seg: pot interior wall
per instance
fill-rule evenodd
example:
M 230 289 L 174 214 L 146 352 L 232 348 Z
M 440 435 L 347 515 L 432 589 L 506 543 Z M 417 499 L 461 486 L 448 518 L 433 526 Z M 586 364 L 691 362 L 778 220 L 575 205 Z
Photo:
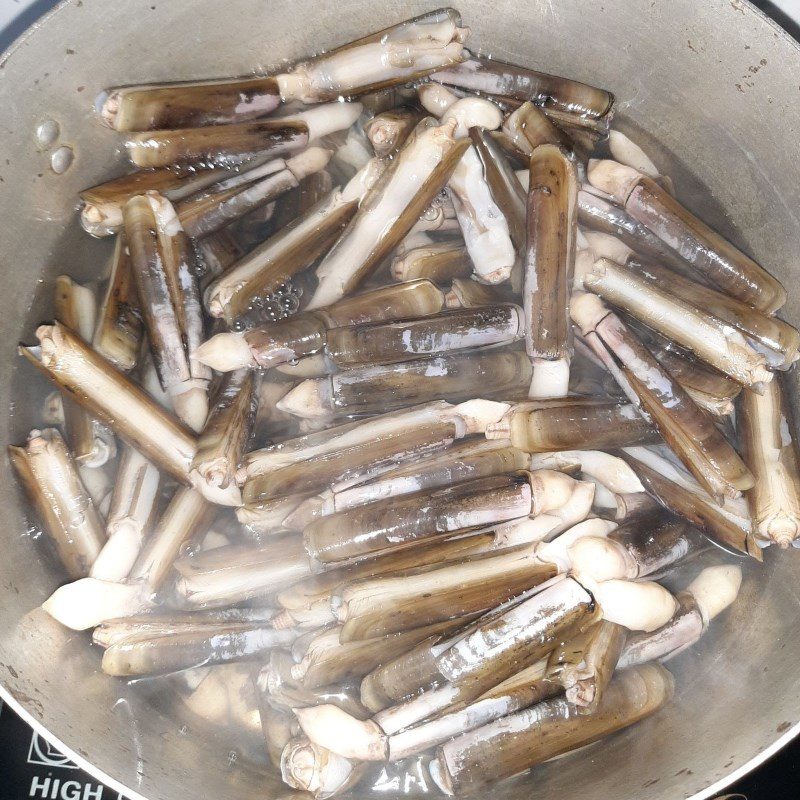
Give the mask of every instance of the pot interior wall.
M 32 342 L 36 323 L 48 318 L 54 276 L 64 272 L 85 280 L 103 271 L 110 243 L 90 240 L 79 229 L 75 212 L 77 190 L 124 170 L 119 137 L 95 123 L 92 99 L 105 85 L 248 73 L 339 43 L 434 6 L 427 3 L 390 3 L 235 0 L 74 0 L 61 6 L 15 46 L 0 67 L 0 207 L 6 220 L 0 240 L 1 293 L 0 406 L 11 411 L 0 420 L 3 441 L 19 441 L 35 423 L 44 383 L 15 357 L 16 341 Z M 796 142 L 800 128 L 800 52 L 791 39 L 741 0 L 604 0 L 603 4 L 569 0 L 524 2 L 464 0 L 459 7 L 473 31 L 470 45 L 495 56 L 594 83 L 616 92 L 620 126 L 636 134 L 675 181 L 679 197 L 784 280 L 791 293 L 786 319 L 799 323 L 796 266 L 800 249 Z M 36 609 L 60 580 L 27 520 L 7 461 L 1 461 L 2 557 L 0 561 L 0 682 L 29 715 L 96 772 L 151 800 L 175 800 L 189 796 L 240 799 L 285 795 L 253 743 L 185 713 L 184 707 L 164 700 L 160 686 L 143 682 L 131 687 L 103 676 L 87 637 L 62 630 Z M 695 649 L 673 663 L 678 688 L 674 702 L 658 716 L 606 742 L 497 787 L 496 800 L 527 797 L 636 798 L 670 800 L 702 793 L 790 733 L 800 718 L 800 673 L 797 583 L 800 554 L 768 552 L 764 568 L 748 568 L 740 600 Z M 48 117 L 60 123 L 60 141 L 75 149 L 75 164 L 60 177 L 49 170 L 49 154 L 36 149 L 34 128 Z M 401 794 L 386 775 L 384 797 Z

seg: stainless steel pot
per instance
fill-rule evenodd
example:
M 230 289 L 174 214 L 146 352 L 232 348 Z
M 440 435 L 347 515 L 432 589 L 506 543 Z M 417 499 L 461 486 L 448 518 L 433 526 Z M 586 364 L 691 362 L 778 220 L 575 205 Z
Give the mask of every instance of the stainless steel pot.
M 93 119 L 92 100 L 104 85 L 245 73 L 339 43 L 427 8 L 433 3 L 370 3 L 348 0 L 322 4 L 308 0 L 67 0 L 16 43 L 0 65 L 0 210 L 4 219 L 0 241 L 0 322 L 0 409 L 0 435 L 5 443 L 20 440 L 36 420 L 43 384 L 14 354 L 17 340 L 31 341 L 35 322 L 48 318 L 53 276 L 63 271 L 85 279 L 102 269 L 109 245 L 82 235 L 74 214 L 76 192 L 122 167 L 118 137 Z M 617 94 L 620 119 L 669 166 L 681 197 L 787 283 L 791 298 L 785 312 L 789 321 L 800 322 L 798 134 L 800 130 L 800 48 L 790 37 L 743 0 L 496 0 L 459 2 L 475 44 L 499 57 L 606 86 Z M 2 556 L 0 571 L 0 693 L 37 728 L 99 778 L 133 796 L 173 800 L 196 796 L 231 800 L 284 795 L 285 791 L 248 744 L 164 702 L 145 684 L 132 688 L 100 674 L 98 657 L 84 636 L 63 631 L 36 609 L 61 578 L 27 528 L 20 495 L 4 458 L 0 490 Z M 646 797 L 652 800 L 707 797 L 758 764 L 800 730 L 800 634 L 797 587 L 800 553 L 767 552 L 765 568 L 749 570 L 740 600 L 694 651 L 674 663 L 678 688 L 674 703 L 659 715 L 603 744 L 538 769 L 534 774 L 496 787 L 496 800 L 527 796 L 597 800 Z M 74 149 L 75 163 L 60 176 L 50 169 L 51 151 L 38 147 L 34 131 L 48 118 L 59 124 L 58 143 Z

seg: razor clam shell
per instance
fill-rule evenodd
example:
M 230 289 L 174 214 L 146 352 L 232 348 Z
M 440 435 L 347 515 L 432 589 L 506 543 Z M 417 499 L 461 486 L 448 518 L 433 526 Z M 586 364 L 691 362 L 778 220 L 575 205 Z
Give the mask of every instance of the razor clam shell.
M 182 482 L 188 482 L 188 470 L 196 448 L 196 439 L 190 430 L 156 403 L 148 394 L 89 347 L 77 336 L 59 323 L 49 326 L 41 326 L 36 333 L 43 345 L 39 348 L 20 348 L 20 353 L 39 368 L 60 388 L 80 403 L 124 440 L 143 454 L 154 464 Z
M 247 600 L 268 596 L 298 580 L 304 579 L 317 571 L 317 567 L 304 550 L 301 538 L 289 535 L 272 538 L 267 544 L 258 546 L 246 545 L 228 545 L 189 557 L 184 556 L 175 562 L 175 568 L 181 576 L 177 583 L 177 593 L 184 607 L 193 609 L 223 607 Z
M 448 308 L 469 308 L 483 305 L 507 302 L 514 302 L 515 298 L 512 293 L 507 290 L 507 284 L 500 286 L 491 286 L 479 283 L 473 279 L 464 279 L 458 278 L 453 280 L 450 291 L 446 294 L 446 304 Z
M 317 268 L 318 286 L 309 304 L 310 309 L 328 305 L 351 292 L 372 274 L 381 262 L 410 231 L 431 201 L 446 183 L 469 144 L 468 140 L 453 139 L 454 122 L 438 126 L 432 118 L 427 117 L 420 122 L 395 158 L 364 197 L 356 213 L 339 239 Z
M 737 495 L 739 491 L 751 487 L 754 479 L 736 452 L 714 425 L 711 417 L 696 405 L 677 382 L 662 369 L 641 342 L 628 330 L 617 316 L 610 312 L 595 325 L 595 332 L 621 362 L 624 375 L 639 402 L 670 446 L 700 482 L 704 484 L 713 495 Z
M 131 197 L 151 191 L 156 191 L 171 200 L 179 200 L 222 180 L 231 171 L 223 169 L 210 170 L 171 166 L 158 169 L 136 171 L 83 190 L 79 194 L 84 206 L 81 212 L 81 223 L 84 229 L 93 236 L 102 237 L 117 233 L 123 229 L 122 208 Z
M 534 150 L 530 162 L 530 184 L 527 223 L 528 240 L 524 268 L 524 305 L 526 324 L 526 350 L 530 358 L 551 361 L 570 359 L 570 338 L 569 295 L 575 256 L 575 238 L 577 230 L 577 173 L 574 165 L 558 147 L 551 145 L 541 145 Z
M 626 211 L 645 225 L 676 251 L 699 273 L 732 296 L 766 313 L 772 313 L 786 303 L 786 292 L 782 285 L 760 266 L 700 220 L 649 178 L 642 176 L 624 203 Z
M 197 194 L 176 203 L 175 208 L 182 226 L 188 235 L 195 238 L 201 238 L 218 231 L 240 218 L 274 200 L 298 185 L 298 180 L 282 159 L 278 159 L 252 171 L 259 176 L 250 178 L 247 171 L 210 188 L 207 192 Z
M 537 562 L 532 547 L 524 546 L 499 553 L 482 553 L 431 567 L 414 568 L 384 576 L 351 581 L 339 587 L 333 595 L 337 618 L 344 623 L 339 638 L 346 641 L 375 637 L 489 609 L 556 575 L 554 565 Z
M 755 476 L 755 485 L 746 493 L 753 520 L 755 535 L 767 542 L 773 542 L 784 548 L 795 542 L 800 534 L 800 469 L 795 439 L 796 430 L 784 380 L 777 375 L 761 396 L 745 389 L 740 396 L 736 419 L 744 459 Z
M 789 324 L 773 316 L 769 316 L 734 298 L 691 280 L 656 263 L 644 262 L 632 257 L 628 263 L 629 268 L 653 284 L 668 287 L 668 292 L 706 313 L 714 316 L 738 329 L 755 349 L 765 354 L 769 365 L 779 369 L 788 369 L 797 359 L 800 346 L 800 332 Z
M 588 191 L 585 185 L 578 191 L 578 223 L 585 228 L 613 235 L 641 256 L 665 265 L 671 269 L 685 275 L 692 274 L 691 266 L 647 227 L 630 216 L 623 208 Z
M 364 127 L 365 134 L 372 145 L 376 156 L 380 158 L 389 159 L 394 158 L 422 116 L 419 110 L 409 107 L 392 108 L 375 115 Z
M 364 367 L 336 374 L 322 380 L 322 393 L 329 395 L 326 403 L 331 415 L 371 414 L 412 404 L 428 402 L 442 398 L 450 402 L 461 402 L 479 396 L 485 399 L 512 399 L 524 396 L 530 383 L 531 373 L 530 362 L 524 353 L 507 349 L 483 350 L 458 352 L 423 360 L 404 362 L 392 365 Z
M 305 648 L 298 663 L 299 682 L 303 687 L 314 688 L 361 678 L 381 664 L 388 662 L 413 649 L 421 642 L 439 633 L 447 633 L 462 625 L 462 620 L 458 618 L 387 636 L 353 642 L 341 643 L 339 637 L 341 626 L 335 626 L 313 636 Z
M 86 342 L 91 344 L 96 319 L 96 299 L 92 290 L 78 284 L 65 274 L 56 277 L 54 299 L 54 313 L 57 320 L 77 334 Z M 76 463 L 94 467 L 102 466 L 112 454 L 99 438 L 96 423 L 86 410 L 66 395 L 63 399 L 64 423 L 64 431 L 68 449 Z
M 640 517 L 610 533 L 608 538 L 622 545 L 630 558 L 636 574 L 623 577 L 641 578 L 663 572 L 677 562 L 690 560 L 707 548 L 707 543 L 694 529 L 683 521 L 670 516 L 663 518 L 649 516 L 644 518 Z
M 32 432 L 25 446 L 8 446 L 9 457 L 20 481 L 53 544 L 59 559 L 71 578 L 76 579 L 87 576 L 93 563 L 105 543 L 105 535 L 102 520 L 82 483 L 75 464 L 60 433 L 54 428 Z
M 124 234 L 120 233 L 117 237 L 106 291 L 100 307 L 97 322 L 92 341 L 93 348 L 122 371 L 131 371 L 136 365 L 143 337 L 143 326 L 137 293 L 134 283 L 129 254 Z
M 241 122 L 264 116 L 275 109 L 281 101 L 276 78 L 259 76 L 236 79 L 220 79 L 207 81 L 115 87 L 104 92 L 102 114 L 104 121 L 117 131 L 138 131 L 185 128 Z M 113 110 L 109 107 L 113 102 Z
M 608 259 L 602 258 L 595 262 L 592 271 L 586 274 L 583 282 L 586 289 L 595 293 L 624 310 L 665 337 L 690 350 L 699 358 L 743 385 L 758 387 L 770 379 L 763 354 L 755 350 L 739 332 L 732 330 L 728 322 L 715 316 L 706 302 L 696 305 L 671 292 L 672 280 L 647 281 L 637 270 L 621 266 Z M 680 276 L 674 274 L 675 283 L 680 282 Z
M 448 794 L 481 790 L 496 781 L 517 774 L 554 757 L 586 745 L 655 713 L 671 699 L 674 689 L 674 680 L 668 671 L 656 664 L 647 664 L 621 672 L 609 685 L 596 711 L 588 715 L 576 715 L 574 706 L 562 698 L 549 700 L 458 737 L 439 748 L 430 769 L 436 783 Z
M 483 169 L 483 176 L 489 187 L 494 201 L 502 211 L 506 219 L 511 239 L 516 250 L 520 251 L 526 243 L 526 193 L 516 177 L 513 168 L 493 136 L 484 129 L 472 127 L 469 134 Z
M 102 660 L 102 669 L 106 674 L 121 677 L 138 677 L 169 674 L 174 672 L 201 666 L 210 666 L 237 661 L 253 661 L 261 659 L 272 648 L 290 643 L 295 635 L 292 630 L 277 631 L 267 624 L 238 624 L 211 626 L 211 630 L 196 630 L 185 632 L 174 632 L 168 635 L 126 639 L 111 645 L 105 650 Z
M 149 534 L 139 555 L 130 572 L 129 580 L 143 582 L 152 594 L 159 592 L 171 576 L 174 564 L 182 549 L 190 542 L 205 533 L 210 525 L 215 512 L 213 506 L 194 490 L 185 487 L 181 487 L 176 490 L 167 506 Z
M 628 636 L 618 664 L 619 670 L 652 661 L 666 661 L 682 652 L 698 641 L 705 631 L 705 625 L 696 600 L 688 591 L 677 593 L 678 609 L 672 618 L 663 626 L 652 632 L 631 632 Z
M 568 135 L 550 120 L 541 109 L 533 105 L 530 101 L 526 101 L 505 119 L 503 126 L 503 130 L 517 149 L 526 156 L 530 157 L 538 146 L 544 144 L 551 144 L 560 146 L 566 152 L 573 152 L 574 144 Z
M 437 489 L 428 490 L 372 503 L 322 518 L 305 527 L 304 538 L 309 553 L 322 562 L 336 562 L 388 549 L 398 548 L 434 536 L 487 526 L 531 514 L 532 492 L 525 473 L 516 475 L 493 476 Z
M 134 165 L 142 169 L 191 164 L 199 165 L 205 168 L 226 167 L 244 163 L 261 152 L 269 152 L 273 157 L 298 151 L 306 146 L 309 140 L 309 127 L 304 121 L 291 119 L 268 119 L 227 125 L 211 125 L 203 127 L 155 131 L 132 134 L 126 142 L 129 158 Z
M 367 503 L 407 494 L 413 492 L 436 488 L 479 478 L 526 469 L 529 464 L 529 458 L 524 452 L 503 441 L 478 441 L 467 439 L 449 446 L 446 450 L 398 467 L 378 477 L 347 489 L 335 491 L 332 498 L 333 511 L 339 512 Z
M 454 643 L 436 658 L 436 668 L 444 678 L 454 684 L 470 683 L 471 687 L 480 686 L 485 690 L 505 679 L 524 666 L 532 664 L 548 654 L 566 637 L 573 636 L 596 620 L 599 612 L 591 594 L 574 579 L 561 577 L 540 586 L 533 594 L 502 613 L 489 616 L 488 620 Z
M 306 494 L 318 491 L 335 483 L 346 487 L 354 483 L 358 483 L 408 461 L 444 449 L 458 437 L 458 429 L 451 420 L 419 425 L 411 430 L 403 429 L 360 446 L 334 452 L 329 455 L 307 460 L 247 479 L 243 486 L 243 497 L 245 505 L 294 494 Z
M 487 549 L 493 543 L 494 537 L 490 532 L 475 535 L 422 543 L 415 547 L 390 552 L 386 554 L 349 563 L 297 582 L 277 594 L 277 601 L 297 625 L 305 626 L 306 615 L 315 621 L 325 620 L 323 624 L 336 622 L 330 603 L 331 594 L 339 586 L 349 581 L 389 574 L 414 567 L 438 564 Z
M 374 92 L 418 80 L 436 70 L 459 63 L 464 58 L 461 44 L 470 31 L 460 28 L 460 14 L 453 9 L 445 8 L 412 18 L 339 47 L 294 66 L 288 74 L 278 75 L 282 98 L 299 100 L 305 103 L 315 103 Z
M 470 90 L 509 97 L 523 101 L 532 101 L 542 105 L 592 118 L 602 117 L 610 112 L 614 101 L 612 93 L 565 77 L 551 75 L 479 55 L 471 55 L 469 59 L 453 68 L 440 70 L 433 74 L 432 79 L 438 82 Z
M 547 678 L 558 681 L 566 688 L 566 700 L 576 705 L 579 714 L 591 714 L 597 709 L 617 667 L 627 636 L 627 630 L 621 626 L 606 620 L 601 620 L 586 631 L 563 645 L 551 654 L 548 665 Z
M 472 272 L 472 265 L 465 246 L 461 240 L 447 240 L 440 242 L 434 242 L 414 248 L 396 256 L 391 265 L 392 276 L 399 281 L 409 281 L 424 278 L 443 285 L 455 278 L 468 278 Z
M 276 288 L 309 267 L 329 248 L 345 227 L 357 209 L 357 201 L 343 201 L 339 190 L 335 190 L 300 216 L 278 230 L 275 234 L 234 264 L 207 287 L 204 293 L 205 307 L 212 316 L 222 316 L 229 324 L 250 309 L 253 300 L 259 295 L 273 292 Z
M 417 358 L 472 348 L 511 343 L 521 336 L 524 325 L 521 308 L 509 304 L 446 311 L 421 319 L 334 328 L 328 331 L 326 339 L 326 356 L 340 369 L 401 362 Z
M 761 551 L 754 538 L 751 528 L 752 523 L 749 518 L 737 521 L 716 504 L 711 496 L 706 494 L 698 484 L 695 491 L 666 477 L 631 453 L 626 452 L 621 455 L 631 467 L 648 492 L 667 510 L 689 521 L 711 540 L 724 548 L 737 554 L 750 555 L 758 561 L 763 559 Z
M 240 370 L 223 374 L 217 385 L 208 419 L 198 439 L 197 449 L 191 466 L 192 472 L 197 474 L 199 479 L 224 489 L 236 483 L 235 476 L 251 436 L 256 410 L 255 378 L 250 370 Z
M 593 404 L 573 402 L 568 398 L 556 403 L 530 408 L 525 403 L 512 409 L 509 422 L 511 445 L 528 453 L 537 453 L 576 449 L 605 449 L 640 443 L 647 443 L 659 440 L 659 436 L 631 404 L 621 405 L 611 403 Z

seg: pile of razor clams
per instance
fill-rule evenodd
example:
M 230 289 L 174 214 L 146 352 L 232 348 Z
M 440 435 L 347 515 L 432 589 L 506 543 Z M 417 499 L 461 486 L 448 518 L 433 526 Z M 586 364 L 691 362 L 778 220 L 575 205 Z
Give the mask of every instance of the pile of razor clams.
M 20 354 L 58 389 L 42 400 L 41 427 L 8 453 L 68 581 L 43 606 L 63 626 L 92 632 L 104 673 L 127 680 L 164 676 L 186 681 L 195 712 L 262 724 L 267 753 L 286 784 L 321 798 L 373 784 L 388 762 L 448 796 L 473 793 L 654 715 L 671 699 L 674 680 L 662 663 L 694 644 L 737 597 L 746 560 L 761 561 L 763 547 L 796 545 L 800 529 L 798 461 L 784 375 L 798 357 L 799 331 L 775 316 L 787 299 L 781 283 L 678 202 L 681 192 L 637 144 L 612 126 L 614 98 L 609 91 L 485 57 L 464 47 L 470 33 L 448 7 L 405 21 L 267 76 L 109 88 L 97 100 L 98 121 L 121 134 L 133 171 L 81 192 L 81 224 L 92 237 L 116 237 L 111 263 L 83 286 L 64 274 L 55 281 L 54 320 Z

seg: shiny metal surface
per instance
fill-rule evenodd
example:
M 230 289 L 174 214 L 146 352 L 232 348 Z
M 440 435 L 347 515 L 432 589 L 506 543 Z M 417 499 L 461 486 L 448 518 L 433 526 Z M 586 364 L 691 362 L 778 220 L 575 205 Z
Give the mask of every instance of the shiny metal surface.
M 104 85 L 245 73 L 336 44 L 435 5 L 431 3 L 369 3 L 353 0 L 322 4 L 303 0 L 71 0 L 58 7 L 15 45 L 0 66 L 0 209 L 4 215 L 0 245 L 0 321 L 0 408 L 13 411 L 0 416 L 2 442 L 19 441 L 36 419 L 41 380 L 16 360 L 16 341 L 31 341 L 35 323 L 48 317 L 53 277 L 62 271 L 84 279 L 102 270 L 110 245 L 82 235 L 75 215 L 76 191 L 112 174 L 122 163 L 118 136 L 95 122 L 92 101 Z M 470 45 L 507 59 L 591 82 L 616 92 L 621 126 L 635 132 L 674 177 L 679 196 L 786 282 L 791 298 L 784 315 L 800 323 L 798 135 L 800 131 L 800 49 L 785 33 L 741 0 L 531 0 L 464 1 L 458 4 L 473 32 Z M 673 663 L 678 687 L 675 701 L 657 717 L 599 745 L 497 787 L 495 800 L 554 797 L 599 800 L 646 797 L 650 800 L 708 797 L 797 733 L 800 717 L 799 552 L 769 552 L 763 569 L 750 568 L 739 600 L 695 650 Z M 4 457 L 0 477 L 0 680 L 3 695 L 100 778 L 150 800 L 275 798 L 286 793 L 254 752 L 196 718 L 187 719 L 153 697 L 157 687 L 143 683 L 131 688 L 99 673 L 99 658 L 84 636 L 64 631 L 35 609 L 61 580 L 38 543 L 28 534 L 20 497 Z M 60 124 L 58 143 L 74 148 L 75 162 L 60 176 L 50 170 L 51 151 L 37 150 L 36 127 L 50 117 Z

